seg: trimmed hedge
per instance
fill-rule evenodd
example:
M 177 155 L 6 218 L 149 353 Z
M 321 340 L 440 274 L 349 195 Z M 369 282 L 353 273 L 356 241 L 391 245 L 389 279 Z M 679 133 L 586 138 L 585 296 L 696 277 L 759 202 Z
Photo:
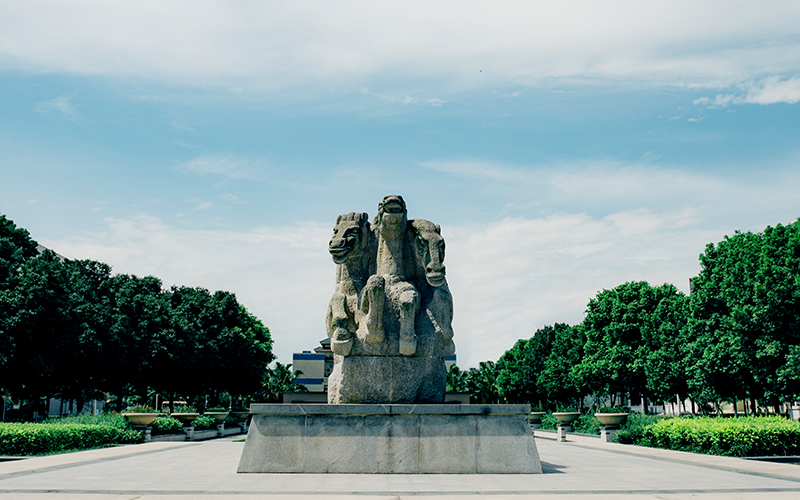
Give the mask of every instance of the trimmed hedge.
M 701 417 L 692 419 L 676 418 L 662 419 L 644 427 L 640 438 L 633 443 L 638 445 L 709 454 L 741 457 L 750 456 L 780 456 L 800 454 L 800 422 L 795 422 L 779 417 L 757 417 L 719 418 Z
M 181 433 L 183 425 L 180 421 L 169 415 L 160 415 L 153 420 L 154 421 L 150 424 L 151 428 L 151 433 L 154 435 L 161 435 L 166 434 Z
M 196 431 L 197 430 L 207 430 L 212 428 L 216 426 L 216 420 L 212 417 L 204 415 L 199 415 L 192 423 Z
M 117 427 L 106 425 L 80 424 L 21 423 L 0 423 L 0 455 L 18 456 L 54 453 L 71 450 L 79 450 L 142 442 L 143 438 L 142 434 L 130 429 L 121 429 Z

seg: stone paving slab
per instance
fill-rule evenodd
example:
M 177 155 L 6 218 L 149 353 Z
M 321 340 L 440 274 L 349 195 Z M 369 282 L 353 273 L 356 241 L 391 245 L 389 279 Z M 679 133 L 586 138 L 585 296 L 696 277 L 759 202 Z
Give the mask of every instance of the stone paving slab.
M 561 443 L 543 439 L 537 441 L 545 473 L 536 475 L 516 474 L 501 475 L 455 474 L 236 474 L 236 468 L 244 444 L 229 438 L 205 442 L 151 443 L 0 463 L 0 498 L 33 500 L 126 499 L 155 500 L 203 498 L 248 500 L 258 498 L 296 500 L 300 498 L 360 499 L 413 498 L 427 496 L 446 499 L 472 497 L 546 499 L 562 498 L 627 499 L 720 499 L 733 500 L 757 498 L 800 499 L 800 466 L 699 455 L 611 444 Z

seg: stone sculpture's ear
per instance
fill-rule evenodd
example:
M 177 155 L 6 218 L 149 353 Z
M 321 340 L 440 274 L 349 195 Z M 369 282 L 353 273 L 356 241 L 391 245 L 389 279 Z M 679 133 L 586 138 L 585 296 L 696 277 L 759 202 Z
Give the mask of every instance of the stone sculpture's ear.
M 337 218 L 336 222 L 337 226 L 341 221 L 342 219 L 342 215 L 339 215 Z
M 435 225 L 435 231 L 437 234 L 441 234 L 440 226 L 439 225 Z

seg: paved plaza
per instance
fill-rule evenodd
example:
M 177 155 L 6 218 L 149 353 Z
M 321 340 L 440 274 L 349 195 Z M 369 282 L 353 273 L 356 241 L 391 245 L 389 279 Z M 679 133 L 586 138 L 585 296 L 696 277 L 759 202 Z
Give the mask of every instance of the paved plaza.
M 595 442 L 557 443 L 549 439 L 536 438 L 545 473 L 541 475 L 449 475 L 331 474 L 237 474 L 236 470 L 244 444 L 239 436 L 204 442 L 161 442 L 11 461 L 0 461 L 0 498 L 91 500 L 119 499 L 155 500 L 201 498 L 248 500 L 252 498 L 282 499 L 315 498 L 406 498 L 422 496 L 445 498 L 471 497 L 549 499 L 559 498 L 690 499 L 800 499 L 800 466 L 693 454 Z

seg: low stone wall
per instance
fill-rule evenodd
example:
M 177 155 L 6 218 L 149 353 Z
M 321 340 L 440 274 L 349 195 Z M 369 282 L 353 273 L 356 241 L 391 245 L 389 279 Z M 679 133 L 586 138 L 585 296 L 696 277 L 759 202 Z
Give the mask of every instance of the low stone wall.
M 253 404 L 251 408 L 252 420 L 239 466 L 238 472 L 379 473 L 542 473 L 541 464 L 527 418 L 530 409 L 529 405 L 389 405 L 346 404 L 332 405 L 300 404 Z
M 187 433 L 185 432 L 172 434 L 158 435 L 152 435 L 150 440 L 153 442 L 186 441 L 201 441 L 245 433 L 244 432 L 241 426 L 231 426 L 223 429 L 222 437 L 217 428 L 213 429 L 198 431 L 196 430 L 190 433 L 191 438 L 187 438 Z

